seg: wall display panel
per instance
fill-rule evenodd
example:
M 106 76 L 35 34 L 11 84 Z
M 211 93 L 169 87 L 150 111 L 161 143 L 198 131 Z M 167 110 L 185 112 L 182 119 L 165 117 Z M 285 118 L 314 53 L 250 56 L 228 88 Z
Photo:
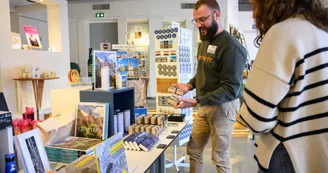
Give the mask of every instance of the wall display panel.
M 173 94 L 168 92 L 168 88 L 173 84 L 180 83 L 187 83 L 193 77 L 192 70 L 193 63 L 192 60 L 192 37 L 193 33 L 192 30 L 181 28 L 164 28 L 155 30 L 155 52 L 153 52 L 155 56 L 156 69 L 156 104 L 157 112 L 160 113 L 171 114 L 175 113 L 182 114 L 186 114 L 186 118 L 191 118 L 193 112 L 192 108 L 180 109 L 176 109 L 168 102 Z M 193 95 L 191 91 L 182 96 L 175 95 L 175 97 L 186 98 L 192 98 Z M 185 137 L 184 138 L 180 138 L 179 143 L 181 145 L 188 141 Z

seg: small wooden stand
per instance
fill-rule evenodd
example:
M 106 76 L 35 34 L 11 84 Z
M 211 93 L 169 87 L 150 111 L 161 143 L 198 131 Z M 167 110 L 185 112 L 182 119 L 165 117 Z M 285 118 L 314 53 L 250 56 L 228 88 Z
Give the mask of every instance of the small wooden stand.
M 59 77 L 52 77 L 48 78 L 15 78 L 12 80 L 19 81 L 32 81 L 34 94 L 36 106 L 37 112 L 37 117 L 38 121 L 40 119 L 39 114 L 41 107 L 43 95 L 44 85 L 44 81 L 47 80 L 52 80 L 59 79 Z

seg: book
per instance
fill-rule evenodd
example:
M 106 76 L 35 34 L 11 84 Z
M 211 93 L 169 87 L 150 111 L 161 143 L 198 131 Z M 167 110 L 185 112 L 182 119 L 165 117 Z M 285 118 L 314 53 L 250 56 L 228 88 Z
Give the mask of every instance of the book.
M 117 61 L 116 52 L 112 51 L 102 51 L 94 50 L 93 53 L 93 81 L 95 84 L 95 88 L 101 88 L 101 68 L 106 66 L 109 67 L 110 73 L 109 71 L 110 77 L 110 79 L 109 79 L 111 86 L 114 86 L 114 78 L 112 77 L 116 76 L 116 65 Z
M 85 137 L 90 138 L 103 139 L 101 140 L 107 139 L 108 135 L 108 131 L 109 111 L 109 104 L 101 103 L 94 103 L 88 102 L 82 103 L 83 102 L 79 103 L 77 107 L 76 128 L 76 137 Z
M 84 155 L 74 161 L 65 167 L 66 172 L 71 173 L 97 173 L 96 164 L 96 160 L 95 156 L 85 155 Z
M 127 172 L 128 168 L 126 158 L 125 151 L 123 145 L 123 138 L 121 133 L 117 133 L 117 134 L 108 139 L 104 142 L 100 144 L 95 147 L 94 151 L 96 158 L 97 172 L 100 173 L 120 173 Z
M 131 150 L 134 149 L 130 146 L 129 142 L 133 140 L 139 133 L 140 135 L 139 131 L 138 133 L 134 133 L 128 136 L 123 139 L 125 147 L 127 150 Z
M 43 144 L 42 141 L 39 129 L 36 128 L 36 129 L 23 133 L 14 137 L 14 143 L 17 150 L 17 153 L 20 160 L 21 161 L 24 172 L 33 173 L 43 173 L 51 171 L 51 169 L 47 155 Z
M 153 148 L 159 140 L 159 138 L 157 136 L 150 133 L 147 133 L 147 135 L 145 139 L 139 144 L 139 147 L 143 150 L 147 152 Z
M 94 154 L 93 148 L 97 145 L 104 141 L 97 139 L 90 138 L 72 137 L 68 137 L 45 147 L 48 156 L 50 161 L 55 162 L 66 163 L 70 163 L 75 160 L 84 155 L 90 155 Z
M 139 147 L 139 143 L 140 145 L 142 141 L 147 137 L 147 133 L 145 132 L 143 132 L 140 134 L 134 139 L 133 144 L 138 152 L 139 151 L 142 149 Z
M 37 30 L 38 29 L 32 26 L 25 26 L 24 24 L 24 29 L 27 40 L 28 46 L 32 47 L 33 48 L 42 48 L 42 47 L 39 35 Z

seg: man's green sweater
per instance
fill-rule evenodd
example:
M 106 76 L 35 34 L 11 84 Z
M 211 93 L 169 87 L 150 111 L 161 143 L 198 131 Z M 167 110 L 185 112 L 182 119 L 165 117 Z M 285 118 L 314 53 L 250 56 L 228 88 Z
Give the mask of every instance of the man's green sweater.
M 219 105 L 223 103 L 231 101 L 241 97 L 242 92 L 243 74 L 247 57 L 247 52 L 243 46 L 232 36 L 228 32 L 224 31 L 215 36 L 210 40 L 201 42 L 198 48 L 198 63 L 197 72 L 195 76 L 191 79 L 189 83 L 196 89 L 196 96 L 198 101 L 200 102 L 201 106 L 212 105 Z

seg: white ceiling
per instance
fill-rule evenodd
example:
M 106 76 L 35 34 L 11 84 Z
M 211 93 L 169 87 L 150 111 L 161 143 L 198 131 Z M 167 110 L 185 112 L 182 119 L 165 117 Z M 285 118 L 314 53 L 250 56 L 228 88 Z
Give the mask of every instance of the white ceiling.
M 10 5 L 17 7 L 22 6 L 34 4 L 34 3 L 29 2 L 26 0 L 8 0 L 10 1 Z

